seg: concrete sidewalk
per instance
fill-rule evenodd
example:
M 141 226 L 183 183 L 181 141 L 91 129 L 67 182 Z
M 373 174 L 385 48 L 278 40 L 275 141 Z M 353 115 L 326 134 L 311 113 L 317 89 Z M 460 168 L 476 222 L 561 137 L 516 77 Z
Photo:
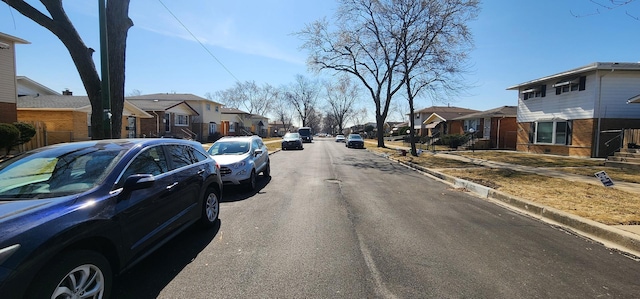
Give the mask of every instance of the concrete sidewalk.
M 452 185 L 457 188 L 462 188 L 479 196 L 538 219 L 567 228 L 579 234 L 599 242 L 608 247 L 626 252 L 640 259 L 640 225 L 620 225 L 610 226 L 559 210 L 545 206 L 492 189 L 488 187 L 454 177 L 440 172 L 436 169 L 431 169 L 397 160 L 385 155 L 387 158 L 424 173 L 434 178 Z M 492 168 L 505 168 L 563 179 L 569 181 L 603 185 L 597 178 L 566 173 L 549 168 L 530 167 L 499 162 L 470 158 L 447 152 L 437 153 L 423 152 L 423 154 L 435 155 L 437 157 L 452 159 Z M 613 188 L 640 195 L 640 184 L 621 182 L 614 182 Z M 408 148 L 387 146 L 391 148 L 408 150 Z M 376 145 L 369 142 L 370 147 Z

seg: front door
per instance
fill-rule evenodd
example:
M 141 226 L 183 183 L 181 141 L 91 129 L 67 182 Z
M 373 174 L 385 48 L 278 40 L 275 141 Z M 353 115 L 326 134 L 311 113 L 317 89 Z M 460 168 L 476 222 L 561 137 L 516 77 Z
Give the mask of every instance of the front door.
M 128 120 L 127 127 L 127 138 L 135 138 L 137 134 L 136 129 L 136 117 L 134 116 L 129 116 L 127 120 Z
M 484 118 L 483 138 L 484 139 L 490 139 L 491 131 L 491 118 Z

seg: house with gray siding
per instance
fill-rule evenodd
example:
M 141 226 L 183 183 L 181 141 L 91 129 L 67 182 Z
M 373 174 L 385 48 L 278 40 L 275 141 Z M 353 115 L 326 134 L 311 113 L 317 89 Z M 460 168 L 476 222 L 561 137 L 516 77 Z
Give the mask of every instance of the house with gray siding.
M 571 156 L 596 157 L 607 157 L 620 148 L 620 130 L 632 128 L 640 128 L 640 105 L 629 105 L 627 101 L 640 93 L 640 63 L 596 62 L 583 66 L 518 84 L 506 89 L 518 91 L 517 120 L 517 142 L 516 149 L 523 152 L 544 153 Z
M 6 34 L 0 32 L 0 123 L 12 123 L 17 121 L 17 112 L 16 108 L 17 96 L 16 69 L 15 46 L 18 44 L 29 44 L 28 41 Z

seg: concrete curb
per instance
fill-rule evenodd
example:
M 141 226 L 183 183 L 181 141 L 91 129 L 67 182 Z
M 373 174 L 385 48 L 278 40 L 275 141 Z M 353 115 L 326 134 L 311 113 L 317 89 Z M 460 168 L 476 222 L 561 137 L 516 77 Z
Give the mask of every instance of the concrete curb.
M 443 182 L 451 185 L 457 188 L 461 188 L 473 193 L 479 197 L 487 199 L 511 209 L 552 224 L 561 226 L 570 230 L 575 233 L 601 243 L 605 246 L 611 248 L 626 252 L 633 255 L 640 260 L 640 236 L 629 232 L 588 219 L 562 211 L 535 203 L 528 200 L 516 197 L 482 185 L 455 177 L 415 164 L 406 162 L 391 158 L 387 155 L 380 155 L 405 166 L 422 172 Z M 375 154 L 380 154 L 370 151 Z

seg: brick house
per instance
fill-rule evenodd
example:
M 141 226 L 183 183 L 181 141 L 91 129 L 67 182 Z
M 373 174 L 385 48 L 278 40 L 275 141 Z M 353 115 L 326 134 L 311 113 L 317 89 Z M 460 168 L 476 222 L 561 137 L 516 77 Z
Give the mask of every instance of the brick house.
M 452 106 L 432 106 L 414 112 L 415 121 L 414 124 L 414 128 L 417 136 L 441 137 L 447 134 L 463 134 L 465 131 L 459 122 L 448 122 L 452 119 L 480 111 L 476 110 Z
M 470 114 L 455 118 L 450 121 L 451 127 L 459 129 L 458 134 L 462 134 L 469 133 L 470 128 L 474 129 L 474 136 L 476 144 L 474 148 L 499 149 L 508 149 L 515 150 L 517 138 L 517 126 L 516 122 L 517 110 L 517 106 L 504 106 Z
M 151 118 L 141 119 L 139 126 L 135 131 L 139 137 L 169 137 L 191 139 L 197 137 L 195 133 L 191 130 L 191 125 L 194 117 L 199 115 L 189 104 L 184 101 L 176 100 L 161 100 L 147 99 L 135 97 L 128 97 L 127 100 L 137 107 L 141 109 L 151 116 Z

